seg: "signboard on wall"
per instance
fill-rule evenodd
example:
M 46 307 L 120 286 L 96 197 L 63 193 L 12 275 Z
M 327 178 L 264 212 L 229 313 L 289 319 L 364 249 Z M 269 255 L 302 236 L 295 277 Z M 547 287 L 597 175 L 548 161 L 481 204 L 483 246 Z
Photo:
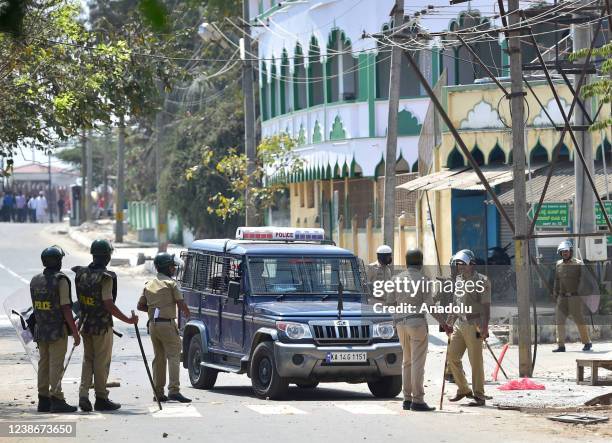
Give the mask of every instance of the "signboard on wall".
M 538 218 L 536 222 L 536 227 L 544 227 L 567 228 L 569 227 L 569 203 L 544 203 L 538 215 Z M 535 204 L 528 214 L 530 219 L 533 219 Z

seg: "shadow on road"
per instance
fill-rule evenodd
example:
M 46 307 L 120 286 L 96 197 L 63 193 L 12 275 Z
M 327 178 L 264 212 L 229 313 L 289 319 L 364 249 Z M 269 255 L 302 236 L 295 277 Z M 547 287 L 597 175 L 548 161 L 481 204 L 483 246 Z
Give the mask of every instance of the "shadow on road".
M 349 391 L 351 385 L 347 385 L 347 390 L 336 389 L 336 388 L 319 387 L 310 389 L 305 389 L 294 386 L 290 386 L 288 392 L 283 401 L 353 401 L 376 401 L 380 402 L 381 400 L 367 393 Z M 216 387 L 210 391 L 211 393 L 257 399 L 250 386 L 224 386 L 222 387 Z M 200 392 L 207 392 L 205 391 L 194 390 L 194 394 Z

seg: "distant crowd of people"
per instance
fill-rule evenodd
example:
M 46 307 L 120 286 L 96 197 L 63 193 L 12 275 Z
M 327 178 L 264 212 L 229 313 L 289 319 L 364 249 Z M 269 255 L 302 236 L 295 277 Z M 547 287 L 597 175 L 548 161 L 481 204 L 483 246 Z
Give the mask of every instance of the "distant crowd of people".
M 40 191 L 37 196 L 33 194 L 26 194 L 22 192 L 10 192 L 0 193 L 0 221 L 5 222 L 26 223 L 24 222 L 37 223 L 45 223 L 50 221 L 50 209 L 46 198 L 44 192 Z M 63 220 L 65 211 L 65 203 L 62 196 L 57 201 L 57 212 L 59 220 Z

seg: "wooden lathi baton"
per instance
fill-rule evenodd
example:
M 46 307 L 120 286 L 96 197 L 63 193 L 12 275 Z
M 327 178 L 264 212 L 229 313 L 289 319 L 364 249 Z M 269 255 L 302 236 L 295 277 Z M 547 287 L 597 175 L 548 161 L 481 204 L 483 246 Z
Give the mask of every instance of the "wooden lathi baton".
M 162 406 L 156 391 L 152 377 L 144 350 L 137 322 L 134 325 L 138 342 L 143 359 L 148 377 L 152 388 L 153 389 L 154 397 L 158 405 L 160 411 L 162 410 Z M 135 317 L 135 313 L 132 309 L 132 316 Z

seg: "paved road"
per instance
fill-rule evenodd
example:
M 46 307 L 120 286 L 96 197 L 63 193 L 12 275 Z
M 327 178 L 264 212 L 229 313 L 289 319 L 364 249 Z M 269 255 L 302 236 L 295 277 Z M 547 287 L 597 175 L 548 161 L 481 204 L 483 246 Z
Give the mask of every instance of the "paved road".
M 482 442 L 568 441 L 610 441 L 610 430 L 601 429 L 596 433 L 552 423 L 542 417 L 535 417 L 511 411 L 500 411 L 492 407 L 475 409 L 446 404 L 444 412 L 420 413 L 401 411 L 401 400 L 383 401 L 373 399 L 364 385 L 328 384 L 313 390 L 303 390 L 293 387 L 287 400 L 275 402 L 256 399 L 251 393 L 249 379 L 242 375 L 220 374 L 215 390 L 201 391 L 190 387 L 186 371 L 181 371 L 183 393 L 195 400 L 189 406 L 167 403 L 162 412 L 157 412 L 142 363 L 132 327 L 118 322 L 117 328 L 126 334 L 115 341 L 110 380 L 120 382 L 120 387 L 111 389 L 111 399 L 123 404 L 122 410 L 106 414 L 41 415 L 35 413 L 36 376 L 12 330 L 0 326 L 0 421 L 25 421 L 33 423 L 43 420 L 57 422 L 76 421 L 78 441 L 106 442 L 123 440 L 140 441 L 159 441 L 167 434 L 166 440 L 246 442 L 273 441 L 307 442 L 372 441 Z M 39 254 L 44 247 L 56 243 L 65 248 L 69 254 L 65 260 L 65 267 L 87 263 L 88 255 L 65 236 L 52 236 L 58 226 L 0 224 L 0 298 L 26 287 L 25 283 L 39 270 Z M 135 276 L 118 269 L 120 289 L 118 302 L 121 308 L 127 311 L 133 307 L 146 276 Z M 77 349 L 64 380 L 64 391 L 69 402 L 76 403 L 82 351 Z M 428 378 L 427 401 L 436 405 L 439 394 L 438 376 L 437 372 Z M 147 354 L 152 358 L 152 350 L 146 333 L 142 328 Z M 436 348 L 430 352 L 431 359 L 440 358 L 441 350 Z M 5 441 L 32 441 L 27 439 L 12 438 Z

